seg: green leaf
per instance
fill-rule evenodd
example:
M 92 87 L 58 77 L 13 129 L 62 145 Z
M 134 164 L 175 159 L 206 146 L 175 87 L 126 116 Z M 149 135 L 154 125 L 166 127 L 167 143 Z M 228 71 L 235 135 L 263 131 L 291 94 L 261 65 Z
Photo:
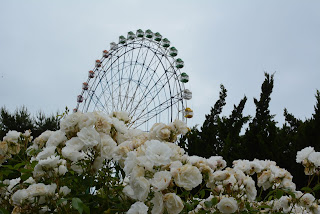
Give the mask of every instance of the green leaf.
M 26 173 L 26 174 L 21 175 L 21 180 L 24 181 L 28 179 L 31 175 L 30 173 Z
M 205 190 L 204 189 L 199 192 L 200 196 L 200 198 L 204 198 L 205 194 Z
M 19 170 L 21 173 L 29 173 L 33 171 L 32 169 L 27 169 L 23 168 Z
M 23 162 L 21 163 L 16 164 L 13 168 L 17 170 L 22 166 L 24 166 L 26 164 Z
M 218 199 L 214 197 L 214 198 L 211 199 L 212 205 L 216 205 L 218 203 Z
M 317 191 L 320 190 L 320 184 L 318 183 L 313 189 L 313 191 Z
M 85 213 L 90 214 L 90 209 L 87 205 L 83 204 L 83 209 Z
M 276 198 L 279 199 L 283 196 L 284 192 L 283 190 L 278 189 L 276 192 Z
M 14 171 L 7 169 L 9 170 L 2 170 L 1 169 L 2 173 L 0 173 L 4 175 L 7 176 L 12 173 L 14 172 Z
M 308 187 L 304 187 L 300 189 L 303 191 L 306 192 L 312 192 L 312 189 Z
M 2 165 L 1 167 L 10 169 L 14 169 L 14 167 L 10 165 Z
M 82 214 L 84 206 L 83 201 L 82 203 L 81 199 L 77 198 L 72 198 L 72 204 L 73 208 L 74 208 L 79 211 L 80 214 Z
M 3 208 L 0 208 L 0 214 L 8 214 L 11 213 L 7 210 Z
M 38 163 L 38 161 L 34 161 L 31 163 L 31 167 L 34 168 Z
M 205 201 L 204 203 L 206 208 L 211 208 L 213 205 L 212 201 Z

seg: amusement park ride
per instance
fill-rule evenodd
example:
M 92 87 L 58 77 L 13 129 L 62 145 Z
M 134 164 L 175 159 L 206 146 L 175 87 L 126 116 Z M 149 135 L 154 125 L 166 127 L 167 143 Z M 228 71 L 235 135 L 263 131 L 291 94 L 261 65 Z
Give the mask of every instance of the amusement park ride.
M 84 112 L 93 111 L 102 111 L 109 114 L 115 111 L 127 111 L 131 120 L 130 126 L 144 130 L 149 130 L 151 125 L 158 122 L 169 123 L 176 119 L 185 120 L 193 117 L 193 111 L 187 107 L 187 100 L 192 99 L 192 92 L 184 87 L 189 80 L 189 76 L 180 70 L 184 67 L 183 59 L 177 58 L 178 50 L 174 47 L 170 45 L 170 41 L 159 33 L 154 33 L 150 30 L 143 31 L 140 29 L 135 32 L 129 31 L 126 37 L 120 35 L 118 43 L 112 42 L 109 50 L 103 50 L 101 59 L 96 60 L 94 68 L 88 72 L 88 80 L 82 84 L 82 92 L 77 98 L 77 105 L 73 112 L 80 111 Z

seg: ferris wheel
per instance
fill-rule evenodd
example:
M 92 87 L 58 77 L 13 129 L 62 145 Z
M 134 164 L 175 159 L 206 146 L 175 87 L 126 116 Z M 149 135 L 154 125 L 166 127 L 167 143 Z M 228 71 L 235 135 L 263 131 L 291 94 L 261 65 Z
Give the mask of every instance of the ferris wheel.
M 169 123 L 176 119 L 185 120 L 193 116 L 193 111 L 187 107 L 187 100 L 192 99 L 192 92 L 184 87 L 189 80 L 189 76 L 180 70 L 185 66 L 183 60 L 176 57 L 178 53 L 177 49 L 170 45 L 170 41 L 159 33 L 154 33 L 150 30 L 143 31 L 140 29 L 135 32 L 129 31 L 126 37 L 120 35 L 118 43 L 112 42 L 109 50 L 103 50 L 101 59 L 96 60 L 94 68 L 88 72 L 88 80 L 82 84 L 82 92 L 77 98 L 77 105 L 74 111 L 80 111 L 84 112 L 93 111 L 102 111 L 109 114 L 115 111 L 126 111 L 131 119 L 130 126 L 144 130 L 149 130 L 153 124 L 158 122 Z

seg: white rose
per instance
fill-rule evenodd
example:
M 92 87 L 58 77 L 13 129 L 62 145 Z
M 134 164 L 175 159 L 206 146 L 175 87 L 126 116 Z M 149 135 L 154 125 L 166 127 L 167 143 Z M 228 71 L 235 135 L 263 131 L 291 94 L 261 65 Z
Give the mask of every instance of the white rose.
M 24 201 L 25 200 L 29 197 L 29 194 L 27 190 L 26 189 L 22 189 L 17 191 L 12 195 L 11 199 L 12 199 L 14 205 L 21 205 Z
M 222 159 L 224 158 L 220 156 L 211 156 L 208 160 L 207 158 L 207 162 L 210 168 L 214 170 L 221 169 L 225 168 L 226 166 L 226 161 Z
M 34 140 L 34 144 L 38 145 L 38 147 L 42 148 L 49 138 L 54 131 L 50 131 L 48 130 L 44 132 Z
M 49 146 L 51 147 L 46 147 L 39 153 L 38 154 L 36 158 L 37 161 L 38 159 L 38 161 L 42 159 L 45 159 L 55 154 L 55 151 L 56 147 L 54 146 Z
M 177 214 L 181 212 L 183 210 L 184 206 L 182 201 L 180 197 L 174 193 L 166 193 L 163 198 L 165 207 L 168 213 L 171 214 Z
M 308 156 L 308 160 L 312 163 L 317 167 L 320 167 L 320 152 L 313 152 Z
M 28 192 L 31 197 L 39 196 L 43 195 L 46 195 L 47 193 L 47 186 L 45 184 L 41 183 L 37 183 L 30 185 L 27 189 Z
M 73 149 L 78 151 L 84 148 L 85 144 L 77 137 L 74 137 L 72 138 L 66 142 L 66 146 L 69 147 L 73 147 Z
M 111 128 L 112 120 L 109 116 L 106 115 L 102 112 L 94 112 L 94 115 L 96 119 L 95 124 L 95 129 L 99 132 L 106 133 L 110 133 Z
M 307 193 L 303 195 L 300 199 L 301 206 L 302 205 L 308 207 L 310 207 L 314 201 L 315 199 L 315 197 L 309 193 Z
M 163 196 L 161 192 L 155 192 L 154 197 L 151 201 L 151 204 L 152 202 L 154 206 L 153 207 L 151 211 L 152 214 L 162 214 L 164 211 Z
M 186 123 L 180 120 L 176 119 L 175 120 L 173 123 L 174 126 L 177 130 L 179 134 L 185 135 L 189 130 L 189 129 L 186 124 Z
M 151 180 L 151 184 L 155 189 L 155 191 L 161 191 L 167 188 L 169 185 L 172 177 L 170 172 L 166 171 L 155 172 L 153 179 Z
M 202 175 L 198 168 L 190 165 L 188 164 L 187 164 L 177 169 L 178 171 L 179 172 L 174 175 L 174 180 L 177 186 L 185 188 L 186 190 L 190 190 L 202 183 Z
M 221 199 L 219 203 L 217 204 L 217 208 L 218 208 L 220 212 L 228 214 L 230 213 L 234 213 L 238 208 L 237 201 L 232 197 L 228 198 L 225 198 Z
M 59 176 L 60 175 L 65 175 L 65 174 L 68 170 L 66 166 L 64 165 L 60 165 L 58 169 Z
M 178 161 L 176 160 L 183 161 L 185 160 L 183 159 L 187 156 L 184 156 L 185 151 L 183 150 L 185 149 L 183 149 L 177 145 L 173 143 L 166 143 L 166 145 L 168 145 L 172 152 L 173 153 L 171 159 L 173 161 Z M 186 157 L 185 162 L 187 159 Z
M 178 170 L 181 166 L 182 168 L 182 163 L 179 161 L 173 161 L 172 163 L 171 161 L 170 167 L 170 171 L 172 175 L 173 176 L 177 176 L 175 175 L 179 172 Z
M 84 159 L 87 155 L 84 152 L 80 151 L 82 152 L 77 151 L 74 147 L 72 147 L 67 146 L 62 149 L 62 153 L 63 157 L 67 158 L 72 161 L 74 162 L 78 162 L 76 161 L 80 160 Z
M 99 144 L 100 142 L 100 136 L 98 132 L 95 129 L 91 127 L 84 127 L 84 128 L 80 130 L 81 131 L 77 133 L 77 135 L 82 142 L 83 142 L 85 146 L 89 147 L 93 147 Z
M 138 162 L 136 155 L 136 151 L 132 151 L 127 153 L 127 157 L 124 162 L 124 167 L 123 169 L 126 174 L 126 175 L 130 175 L 133 169 L 137 166 Z
M 130 208 L 127 213 L 128 214 L 147 214 L 148 208 L 143 202 L 137 202 L 133 204 L 132 204 Z
M 38 165 L 40 165 L 42 167 L 49 168 L 53 168 L 57 166 L 60 159 L 60 156 L 57 156 L 53 155 L 49 157 L 48 157 L 45 159 L 39 160 Z
M 173 154 L 173 153 L 169 146 L 165 143 L 161 142 L 157 140 L 153 140 L 145 142 L 144 146 L 146 147 L 146 154 L 145 154 L 148 159 L 153 162 L 155 166 L 166 165 L 170 163 L 170 159 Z
M 106 159 L 108 160 L 112 158 L 114 152 L 115 152 L 117 145 L 115 141 L 108 135 L 104 134 L 100 134 L 101 138 L 100 148 L 101 156 Z
M 67 139 L 66 135 L 65 137 L 65 132 L 63 132 L 59 130 L 51 134 L 47 142 L 46 143 L 46 147 L 54 146 L 58 147 L 57 146 L 60 144 L 66 141 Z
M 13 190 L 17 188 L 18 187 L 17 184 L 20 183 L 21 179 L 22 178 L 18 178 L 9 180 L 6 179 L 3 183 L 8 185 L 7 190 L 7 194 L 9 194 L 13 192 Z
M 127 123 L 130 121 L 130 118 L 127 112 L 121 111 L 119 112 L 113 112 L 109 115 L 112 117 L 116 117 L 115 118 L 119 119 L 119 120 L 124 122 Z
M 61 188 L 60 186 L 59 193 L 60 194 L 62 194 L 64 196 L 68 195 L 71 191 L 71 189 L 66 186 L 62 186 Z
M 151 139 L 164 141 L 168 141 L 170 137 L 171 133 L 171 131 L 170 127 L 162 123 L 155 123 L 150 130 L 149 134 L 150 138 Z
M 133 190 L 130 185 L 128 185 L 123 188 L 123 193 L 129 197 L 133 199 L 137 199 Z
M 73 132 L 77 132 L 79 128 L 78 127 L 78 123 L 82 114 L 81 112 L 77 112 L 66 116 L 63 120 L 60 121 L 60 129 L 66 133 Z
M 94 123 L 95 125 L 96 119 L 94 115 L 94 113 L 90 112 L 87 113 L 85 113 L 80 116 L 78 124 L 79 128 L 81 129 L 85 127 L 93 127 Z
M 314 148 L 312 147 L 307 147 L 303 149 L 302 150 L 297 152 L 296 158 L 296 162 L 299 163 L 300 163 L 305 159 L 307 159 L 309 155 L 313 152 L 314 152 Z
M 21 134 L 21 132 L 18 132 L 14 130 L 13 131 L 11 130 L 5 135 L 7 136 L 3 137 L 3 141 L 18 143 L 18 140 Z
M 112 119 L 111 117 L 112 123 L 117 132 L 124 133 L 125 133 L 129 130 L 128 129 L 124 122 L 119 120 L 119 119 L 113 117 Z
M 148 195 L 150 191 L 150 184 L 148 180 L 146 178 L 142 177 L 135 177 L 132 179 L 131 177 L 130 184 L 130 185 L 133 191 L 136 198 L 140 201 L 145 201 L 148 196 Z

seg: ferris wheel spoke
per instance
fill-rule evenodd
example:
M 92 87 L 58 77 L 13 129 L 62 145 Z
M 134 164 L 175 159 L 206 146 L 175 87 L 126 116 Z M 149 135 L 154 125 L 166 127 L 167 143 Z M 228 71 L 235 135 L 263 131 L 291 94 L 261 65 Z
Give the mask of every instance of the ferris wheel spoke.
M 165 71 L 158 79 L 151 88 L 147 91 L 147 87 L 146 89 L 143 93 L 143 95 L 138 104 L 137 104 L 138 106 L 150 92 L 153 88 L 154 90 L 154 86 L 155 88 L 157 84 L 161 81 L 162 77 L 165 77 L 163 76 L 167 75 L 166 68 Z M 168 79 L 167 77 L 168 81 L 167 80 L 166 84 L 162 84 L 163 85 L 157 94 L 160 93 L 160 90 L 162 90 L 163 87 L 164 88 L 167 83 L 169 83 L 170 78 Z M 129 113 L 135 114 L 135 112 L 131 112 Z M 148 85 L 152 82 L 150 81 L 149 81 Z M 155 75 L 155 70 L 154 73 Z M 173 76 L 172 74 L 171 77 Z M 161 64 L 161 61 L 160 62 Z M 163 63 L 162 64 L 163 66 Z
M 126 108 L 127 110 L 130 105 L 131 103 L 131 109 L 132 107 L 132 103 L 134 102 L 132 102 L 134 98 L 136 95 L 137 90 L 144 77 L 146 73 L 146 71 L 147 73 L 149 69 L 149 65 L 148 65 L 143 74 L 143 76 L 141 71 L 140 74 L 138 78 L 138 83 L 135 89 L 132 97 L 130 101 L 128 102 L 130 103 L 127 103 Z M 146 53 L 146 55 L 144 61 L 142 65 L 142 70 L 144 67 L 147 55 Z M 149 64 L 151 63 L 154 58 L 154 56 L 157 54 L 153 52 L 154 53 L 151 60 Z M 148 52 L 150 49 L 148 48 L 146 52 L 148 53 Z
M 130 123 L 134 124 L 137 121 L 142 119 L 143 118 L 147 115 L 150 115 L 149 117 L 148 117 L 144 120 L 142 121 L 146 122 L 156 116 L 160 113 L 161 113 L 171 107 L 173 106 L 171 105 L 164 105 L 170 101 L 168 100 L 166 100 L 166 101 L 160 104 L 158 105 L 160 106 L 155 107 L 150 110 L 149 110 L 143 114 L 138 116 L 135 120 Z M 177 104 L 175 103 L 179 102 L 179 100 L 175 100 L 173 104 Z M 155 113 L 154 111 L 158 108 L 158 109 Z M 150 114 L 153 112 L 154 112 L 153 115 L 151 115 Z M 171 101 L 170 102 L 171 104 Z
M 129 79 L 129 84 L 128 82 L 126 93 L 125 92 L 126 96 L 125 100 L 127 103 L 128 99 L 128 97 L 127 99 L 129 92 L 130 85 L 133 75 L 132 70 L 132 66 L 133 60 L 132 62 L 134 52 L 132 50 L 131 52 L 131 58 L 129 68 L 130 66 Z M 135 62 L 134 67 L 136 64 Z M 140 53 L 140 50 L 139 51 Z M 123 104 L 122 105 L 123 107 Z
M 150 81 L 145 85 L 149 85 L 154 76 L 156 72 L 156 71 L 161 63 L 161 61 L 162 57 L 161 57 L 157 65 L 155 70 L 153 70 L 154 72 L 153 71 L 151 78 L 150 76 Z M 131 102 L 131 108 L 132 110 L 133 101 L 132 103 L 132 99 L 129 103 L 130 104 Z M 134 99 L 137 89 L 136 87 L 135 92 L 133 97 Z M 153 55 L 156 56 L 156 55 L 157 54 Z M 128 108 L 128 107 L 129 106 L 125 107 Z M 137 86 L 138 88 L 138 85 Z
M 163 85 L 161 87 L 153 97 L 147 104 L 148 107 L 151 103 L 160 92 L 165 88 L 166 84 L 169 83 L 170 78 L 174 77 L 173 76 L 172 74 L 167 83 L 165 84 L 161 84 Z M 136 105 L 139 106 L 142 100 L 144 100 L 151 90 L 151 88 L 146 95 L 145 93 L 144 96 L 141 98 L 140 99 L 138 104 Z M 130 115 L 135 115 L 136 113 L 137 108 L 135 108 L 134 112 L 130 112 Z M 154 84 L 152 88 L 153 88 L 158 84 Z M 161 78 L 159 78 L 159 81 L 158 79 L 157 83 L 159 82 Z M 144 113 L 143 112 L 142 110 L 140 114 Z M 171 96 L 171 92 L 170 90 L 170 94 Z M 169 97 L 173 98 L 172 96 Z

